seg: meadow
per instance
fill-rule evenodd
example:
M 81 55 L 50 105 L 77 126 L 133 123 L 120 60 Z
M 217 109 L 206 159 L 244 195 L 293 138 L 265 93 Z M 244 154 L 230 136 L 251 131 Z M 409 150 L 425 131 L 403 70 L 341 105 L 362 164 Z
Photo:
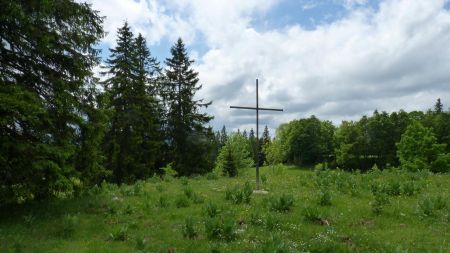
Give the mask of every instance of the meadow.
M 261 168 L 261 183 L 267 194 L 253 194 L 254 180 L 254 169 L 243 170 L 237 178 L 218 177 L 213 174 L 189 178 L 155 177 L 129 185 L 120 186 L 104 183 L 87 191 L 72 199 L 35 202 L 1 210 L 0 225 L 0 252 L 450 252 L 450 175 L 425 172 L 408 172 L 396 169 L 381 170 L 375 169 L 365 173 L 318 169 L 314 170 L 280 165 Z

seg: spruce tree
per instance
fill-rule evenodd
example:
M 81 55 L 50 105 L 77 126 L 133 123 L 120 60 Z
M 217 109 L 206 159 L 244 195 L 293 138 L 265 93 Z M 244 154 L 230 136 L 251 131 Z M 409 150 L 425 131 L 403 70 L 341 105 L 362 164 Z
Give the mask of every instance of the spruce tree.
M 149 176 L 157 172 L 158 151 L 162 144 L 162 140 L 159 105 L 154 94 L 155 90 L 154 77 L 160 70 L 159 66 L 155 59 L 151 57 L 144 38 L 140 35 L 135 39 L 129 25 L 125 22 L 124 26 L 118 29 L 117 38 L 117 46 L 111 50 L 111 54 L 107 62 L 107 73 L 109 77 L 104 83 L 109 99 L 108 108 L 110 116 L 110 127 L 105 139 L 106 165 L 113 171 L 115 181 L 119 183 L 128 182 Z
M 223 126 L 220 133 L 220 142 L 221 146 L 224 146 L 228 138 L 228 137 L 225 125 L 223 125 Z
M 437 113 L 442 113 L 443 111 L 443 105 L 440 98 L 438 98 L 435 105 L 434 112 Z
M 201 113 L 200 110 L 207 107 L 211 102 L 204 103 L 203 100 L 194 100 L 195 93 L 203 87 L 199 84 L 198 73 L 193 70 L 192 65 L 194 61 L 190 60 L 187 51 L 183 42 L 180 38 L 171 49 L 171 57 L 165 60 L 167 67 L 165 74 L 164 86 L 162 88 L 162 93 L 164 102 L 167 111 L 166 116 L 167 117 L 166 128 L 168 140 L 170 147 L 170 158 L 174 163 L 174 167 L 180 175 L 187 175 L 195 173 L 202 173 L 212 169 L 213 159 L 210 148 L 214 137 L 211 129 L 204 126 L 213 118 L 205 113 Z
M 82 4 L 69 0 L 53 1 L 31 0 L 29 1 L 0 1 L 0 181 L 0 203 L 21 202 L 35 198 L 42 198 L 51 196 L 62 197 L 70 195 L 80 183 L 74 162 L 80 126 L 85 123 L 85 113 L 80 95 L 87 79 L 92 76 L 92 69 L 98 62 L 98 51 L 94 47 L 103 35 L 102 18 L 86 4 Z

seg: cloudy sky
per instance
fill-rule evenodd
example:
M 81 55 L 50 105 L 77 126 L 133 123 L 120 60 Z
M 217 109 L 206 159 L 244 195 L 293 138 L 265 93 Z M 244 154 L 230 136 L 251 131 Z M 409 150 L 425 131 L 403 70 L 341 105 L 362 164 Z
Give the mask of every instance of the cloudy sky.
M 151 52 L 162 62 L 169 56 L 169 49 L 177 38 L 181 37 L 185 40 L 192 58 L 196 60 L 194 68 L 198 71 L 203 88 L 198 94 L 199 98 L 213 101 L 207 112 L 215 116 L 211 126 L 218 130 L 223 124 L 229 129 L 254 129 L 254 112 L 229 109 L 230 105 L 254 106 L 255 100 L 255 77 L 260 79 L 260 106 L 285 108 L 283 113 L 273 112 L 263 113 L 259 121 L 273 129 L 281 123 L 294 119 L 314 115 L 338 124 L 343 120 L 357 119 L 363 115 L 370 115 L 375 109 L 388 111 L 407 110 L 425 110 L 433 106 L 437 98 L 441 98 L 446 109 L 450 106 L 450 0 L 389 0 L 383 1 L 361 0 L 88 0 L 105 18 L 105 29 L 108 33 L 100 46 L 103 50 L 103 57 L 107 57 L 109 47 L 114 45 L 116 31 L 126 19 L 136 32 L 140 32 L 147 38 Z

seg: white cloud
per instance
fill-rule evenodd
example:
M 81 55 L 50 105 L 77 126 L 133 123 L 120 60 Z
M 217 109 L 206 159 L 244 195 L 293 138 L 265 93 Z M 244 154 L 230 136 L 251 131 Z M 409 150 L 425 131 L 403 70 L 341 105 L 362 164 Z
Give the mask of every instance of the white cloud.
M 193 52 L 193 56 L 200 59 L 196 68 L 200 73 L 200 80 L 204 85 L 198 96 L 215 101 L 207 111 L 215 116 L 214 125 L 217 129 L 223 124 L 230 128 L 251 126 L 255 120 L 252 112 L 240 112 L 229 109 L 229 105 L 252 105 L 254 101 L 254 78 L 260 78 L 261 105 L 285 108 L 285 113 L 270 113 L 265 115 L 261 122 L 272 127 L 297 117 L 306 117 L 312 114 L 338 123 L 343 119 L 355 119 L 376 109 L 392 111 L 402 108 L 408 110 L 425 109 L 432 106 L 437 98 L 441 98 L 446 106 L 450 105 L 450 19 L 450 13 L 443 8 L 445 0 L 414 0 L 382 1 L 377 10 L 363 7 L 366 0 L 339 0 L 349 8 L 348 14 L 342 18 L 319 26 L 312 30 L 306 30 L 296 24 L 271 30 L 258 31 L 252 25 L 252 21 L 270 11 L 280 1 L 238 0 L 172 0 L 150 1 L 113 0 L 109 1 L 94 1 L 94 9 L 100 9 L 103 15 L 107 15 L 106 30 L 113 31 L 126 19 L 137 30 L 141 30 L 154 44 L 165 38 L 172 40 L 180 35 L 189 42 L 201 43 L 208 48 L 205 53 Z

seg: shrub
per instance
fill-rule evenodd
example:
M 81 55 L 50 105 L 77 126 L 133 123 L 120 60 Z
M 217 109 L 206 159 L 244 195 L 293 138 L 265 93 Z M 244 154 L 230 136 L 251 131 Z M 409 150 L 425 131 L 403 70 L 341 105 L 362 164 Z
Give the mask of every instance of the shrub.
M 264 222 L 265 228 L 269 230 L 276 230 L 281 228 L 281 222 L 276 215 L 268 214 L 265 219 Z
M 109 238 L 114 241 L 124 241 L 128 239 L 128 226 L 124 225 L 126 226 L 123 226 L 111 233 L 110 232 Z
M 205 231 L 208 239 L 213 240 L 220 240 L 228 242 L 233 241 L 237 236 L 235 223 L 233 219 L 226 217 L 215 217 L 213 218 L 208 218 L 205 222 Z
M 135 249 L 139 251 L 146 251 L 147 245 L 146 246 L 146 241 L 145 239 L 141 237 L 137 237 L 135 240 Z
M 378 215 L 381 214 L 385 206 L 390 204 L 390 200 L 388 196 L 388 195 L 381 191 L 373 191 L 373 194 L 374 198 L 372 202 L 370 202 L 370 204 L 372 208 L 373 213 Z
M 241 190 L 238 185 L 232 188 L 227 188 L 225 192 L 225 199 L 231 201 L 236 204 L 245 203 L 250 203 L 253 190 L 249 182 L 246 182 L 243 189 Z
M 441 195 L 439 195 L 435 197 L 423 196 L 418 202 L 418 214 L 422 217 L 431 217 L 436 215 L 436 211 L 446 209 L 447 205 L 447 200 Z
M 253 166 L 253 159 L 252 159 L 249 151 L 250 149 L 248 141 L 240 134 L 232 134 L 228 139 L 225 144 L 221 149 L 217 158 L 216 165 L 216 170 L 221 171 L 225 175 L 233 177 L 238 175 L 239 170 Z
M 290 194 L 284 194 L 278 197 L 273 197 L 270 199 L 269 200 L 269 209 L 273 211 L 282 212 L 286 212 L 290 211 L 294 204 L 294 199 L 292 195 Z
M 250 215 L 249 222 L 250 220 L 250 224 L 255 225 L 262 225 L 264 224 L 263 217 L 260 213 L 256 212 L 252 212 Z
M 272 238 L 266 241 L 261 248 L 256 251 L 256 252 L 261 253 L 287 253 L 291 252 L 291 251 L 287 243 L 286 243 L 278 236 L 272 236 Z
M 198 235 L 194 225 L 195 223 L 192 217 L 189 217 L 185 219 L 185 224 L 183 225 L 182 232 L 184 237 L 186 238 L 193 239 L 197 237 L 197 235 Z
M 261 181 L 263 185 L 264 183 L 264 186 L 267 182 L 267 176 L 263 174 L 262 176 L 261 174 Z
M 189 181 L 187 177 L 183 176 L 179 178 L 181 179 L 180 180 L 181 184 L 187 186 L 189 183 Z
M 429 196 L 424 196 L 418 203 L 418 212 L 421 217 L 429 217 L 434 215 L 434 209 L 435 209 L 433 201 Z
M 323 190 L 319 191 L 319 201 L 318 201 L 320 205 L 325 206 L 329 206 L 333 203 L 331 201 L 332 199 L 330 190 L 326 189 L 321 189 Z
M 305 221 L 315 223 L 317 223 L 321 221 L 323 217 L 322 216 L 318 208 L 314 206 L 308 206 L 310 207 L 306 207 L 302 210 L 302 214 L 303 216 Z
M 178 208 L 190 207 L 188 206 L 190 206 L 190 202 L 188 198 L 187 199 L 186 195 L 180 195 L 176 198 L 175 202 L 175 206 Z
M 212 218 L 216 217 L 218 213 L 219 213 L 218 208 L 216 204 L 212 202 L 208 202 L 205 206 L 204 211 L 206 215 L 207 216 L 211 218 Z
M 160 196 L 158 200 L 157 204 L 159 208 L 167 208 L 169 206 L 169 202 L 167 197 L 165 196 Z
M 192 188 L 190 187 L 185 187 L 183 191 L 186 197 L 188 197 L 190 200 L 194 194 L 194 192 Z
M 61 224 L 62 228 L 61 231 L 61 235 L 66 238 L 71 237 L 74 233 L 76 229 L 76 226 L 78 222 L 78 216 L 68 214 L 64 216 Z

